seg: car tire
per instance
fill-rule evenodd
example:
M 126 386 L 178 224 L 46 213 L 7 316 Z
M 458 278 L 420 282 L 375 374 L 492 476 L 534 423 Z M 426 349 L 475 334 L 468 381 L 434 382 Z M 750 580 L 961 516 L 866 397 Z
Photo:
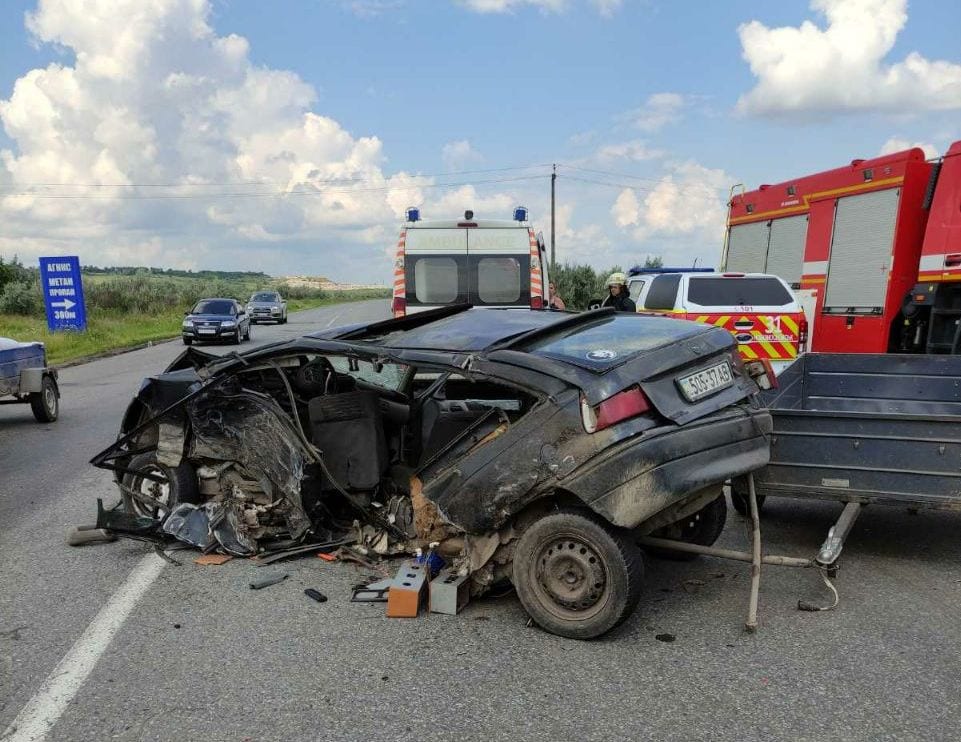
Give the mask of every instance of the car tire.
M 703 546 L 711 546 L 716 542 L 723 530 L 727 519 L 727 503 L 723 493 L 698 511 L 679 522 L 653 532 L 652 536 L 670 539 Z M 652 555 L 676 561 L 689 561 L 697 558 L 697 554 L 666 549 L 648 548 L 647 552 Z
M 288 315 L 284 314 L 280 323 L 281 324 L 287 324 L 287 316 Z
M 159 518 L 181 503 L 200 503 L 200 498 L 196 474 L 189 462 L 183 461 L 178 467 L 171 467 L 158 463 L 156 459 L 156 452 L 147 452 L 133 456 L 127 467 L 132 472 L 123 474 L 121 481 L 125 488 L 121 490 L 122 502 L 127 513 L 146 517 Z M 166 507 L 162 509 L 153 508 L 132 496 L 128 490 L 144 492 L 153 496 L 165 503 Z M 140 472 L 156 473 L 165 479 L 164 483 L 155 482 L 137 474 Z
M 185 337 L 183 339 L 183 343 L 186 347 L 191 345 L 193 341 L 191 338 Z
M 42 379 L 40 392 L 30 393 L 29 399 L 33 415 L 38 422 L 49 423 L 57 420 L 59 413 L 59 394 L 56 382 L 51 376 L 45 375 Z
M 747 479 L 738 477 L 731 481 L 731 503 L 737 513 L 750 519 L 749 494 Z M 758 494 L 756 499 L 759 515 L 767 496 Z
M 242 335 L 240 328 L 238 327 L 230 341 L 231 344 L 238 345 L 241 343 Z
M 560 511 L 545 516 L 534 522 L 519 539 L 513 560 L 513 583 L 523 607 L 539 626 L 552 634 L 575 639 L 594 639 L 621 624 L 634 610 L 639 600 L 644 573 L 642 553 L 624 532 L 608 525 L 591 513 L 580 511 Z

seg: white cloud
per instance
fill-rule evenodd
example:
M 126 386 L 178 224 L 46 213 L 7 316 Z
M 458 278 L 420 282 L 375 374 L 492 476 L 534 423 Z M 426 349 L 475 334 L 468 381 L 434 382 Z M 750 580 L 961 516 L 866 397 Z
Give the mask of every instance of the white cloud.
M 569 8 L 570 0 L 454 0 L 471 10 L 481 13 L 509 13 L 526 6 L 536 8 L 546 13 L 563 13 Z M 610 18 L 623 6 L 623 0 L 590 0 L 590 3 L 602 17 Z
M 906 139 L 897 137 L 892 137 L 885 141 L 880 150 L 878 155 L 884 155 L 902 151 L 916 147 L 922 149 L 927 159 L 931 159 L 936 158 L 939 154 L 938 150 L 933 144 L 922 142 L 912 142 Z
M 654 132 L 679 119 L 681 111 L 687 103 L 685 96 L 678 93 L 668 92 L 663 92 L 650 95 L 642 106 L 619 117 L 629 122 L 642 131 Z
M 743 54 L 758 82 L 755 87 L 738 101 L 738 110 L 752 114 L 824 114 L 848 111 L 889 111 L 894 112 L 961 109 L 961 64 L 940 60 L 929 60 L 914 50 L 901 61 L 890 63 L 886 60 L 907 20 L 907 0 L 811 0 L 810 9 L 825 16 L 826 28 L 806 20 L 798 27 L 769 28 L 755 19 L 738 28 Z
M 382 15 L 387 12 L 399 9 L 404 5 L 403 0 L 351 0 L 344 5 L 349 11 L 360 18 L 374 18 Z
M 460 0 L 461 4 L 476 12 L 485 13 L 507 13 L 524 6 L 529 6 L 537 8 L 545 12 L 563 12 L 566 8 L 567 0 Z
M 625 142 L 605 145 L 599 148 L 595 155 L 596 159 L 603 162 L 622 161 L 626 160 L 635 162 L 658 159 L 665 156 L 666 152 L 662 149 L 650 148 L 643 140 L 633 140 Z
M 331 246 L 326 259 L 343 268 L 365 266 L 378 251 L 366 247 L 400 220 L 407 205 L 423 202 L 428 179 L 405 174 L 385 175 L 381 140 L 374 136 L 354 136 L 336 121 L 311 110 L 317 93 L 294 73 L 252 65 L 247 40 L 235 35 L 218 36 L 208 24 L 209 1 L 203 0 L 44 0 L 26 22 L 36 41 L 74 51 L 75 63 L 30 70 L 18 79 L 8 100 L 0 100 L 0 120 L 15 148 L 0 151 L 0 214 L 7 251 L 12 243 L 25 259 L 54 249 L 80 253 L 84 262 L 193 266 L 200 260 L 210 267 L 237 266 L 235 255 L 241 250 L 251 269 L 290 270 L 283 262 L 305 259 L 295 246 L 281 257 L 271 245 L 285 241 L 310 246 L 308 260 L 325 260 L 321 245 Z M 361 245 L 334 260 L 335 245 Z M 141 187 L 137 184 L 170 184 L 162 188 Z
M 671 165 L 671 172 L 663 176 L 652 189 L 632 188 L 622 190 L 611 208 L 611 213 L 617 225 L 622 228 L 630 228 L 634 239 L 642 241 L 654 236 L 675 236 L 688 235 L 700 238 L 712 244 L 722 236 L 726 219 L 725 192 L 734 179 L 721 169 L 710 169 L 693 160 Z
M 613 16 L 623 5 L 623 0 L 592 0 L 593 5 L 596 7 L 601 16 L 609 18 Z
M 441 156 L 445 166 L 451 170 L 458 170 L 483 161 L 484 157 L 473 148 L 468 140 L 459 140 L 446 143 L 442 148 Z

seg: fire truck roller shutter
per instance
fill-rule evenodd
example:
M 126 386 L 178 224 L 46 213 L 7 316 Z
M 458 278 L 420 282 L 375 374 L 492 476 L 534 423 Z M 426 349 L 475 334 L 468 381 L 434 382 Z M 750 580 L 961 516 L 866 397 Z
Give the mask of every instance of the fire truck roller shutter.
M 884 306 L 889 272 L 891 266 L 894 234 L 900 194 L 900 189 L 895 188 L 841 198 L 836 203 L 835 217 L 824 302 L 825 309 L 844 310 L 851 307 L 867 311 Z
M 764 272 L 778 276 L 791 285 L 796 287 L 800 284 L 808 223 L 808 215 L 800 215 L 784 218 L 776 219 L 771 222 L 769 243 L 766 266 Z
M 728 253 L 725 267 L 726 271 L 747 273 L 758 272 L 764 272 L 768 245 L 769 229 L 767 221 L 731 226 L 729 234 Z

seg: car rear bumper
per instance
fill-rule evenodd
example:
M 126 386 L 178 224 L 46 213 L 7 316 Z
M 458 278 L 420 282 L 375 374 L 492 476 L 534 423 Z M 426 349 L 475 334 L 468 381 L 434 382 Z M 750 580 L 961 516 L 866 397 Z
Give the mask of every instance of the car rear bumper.
M 772 421 L 768 410 L 738 406 L 724 409 L 692 424 L 657 429 L 619 444 L 568 477 L 563 485 L 614 525 L 633 529 L 666 507 L 679 503 L 696 492 L 762 467 L 768 463 Z

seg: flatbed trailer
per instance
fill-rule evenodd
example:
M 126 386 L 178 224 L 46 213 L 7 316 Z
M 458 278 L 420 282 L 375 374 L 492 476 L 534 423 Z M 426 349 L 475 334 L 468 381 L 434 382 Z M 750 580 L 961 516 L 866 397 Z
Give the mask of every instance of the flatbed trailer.
M 833 603 L 823 606 L 800 600 L 797 606 L 803 610 L 829 610 L 839 603 L 834 582 L 845 541 L 865 505 L 898 505 L 910 511 L 923 508 L 961 511 L 961 355 L 838 354 L 806 353 L 778 376 L 778 388 L 761 393 L 761 399 L 772 414 L 771 457 L 766 467 L 731 482 L 732 501 L 737 511 L 753 520 L 752 550 L 746 553 L 646 537 L 641 540 L 645 546 L 752 562 L 752 586 L 747 628 L 757 627 L 757 595 L 762 564 L 816 568 L 833 596 Z M 758 512 L 767 497 L 786 497 L 843 502 L 841 514 L 813 559 L 762 554 Z
M 837 501 L 846 503 L 895 505 L 904 507 L 961 510 L 961 356 L 937 355 L 847 354 L 808 353 L 781 374 L 778 387 L 761 395 L 774 420 L 770 464 L 754 474 L 759 502 L 770 495 Z M 742 503 L 747 483 L 734 482 L 734 493 Z
M 60 395 L 56 369 L 47 367 L 44 344 L 38 342 L 30 343 L 21 343 L 0 337 L 0 405 L 11 404 L 30 404 L 35 418 L 40 422 L 52 422 L 57 419 L 59 412 L 59 399 Z

